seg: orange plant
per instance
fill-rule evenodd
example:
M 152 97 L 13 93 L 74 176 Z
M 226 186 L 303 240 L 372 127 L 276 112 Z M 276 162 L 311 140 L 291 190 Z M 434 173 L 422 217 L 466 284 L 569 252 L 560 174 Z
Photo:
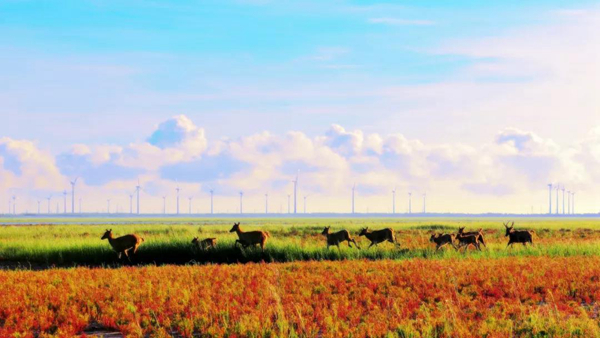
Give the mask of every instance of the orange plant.
M 599 336 L 598 319 L 600 292 L 600 257 L 536 258 L 438 260 L 311 262 L 267 264 L 144 267 L 140 268 L 100 269 L 79 268 L 38 271 L 0 271 L 0 337 L 45 335 L 70 336 L 81 333 L 92 322 L 131 336 L 179 334 L 185 336 L 200 334 L 208 336 L 320 336 L 329 337 L 402 335 L 406 336 L 475 337 L 483 336 L 500 337 L 539 335 L 570 336 Z

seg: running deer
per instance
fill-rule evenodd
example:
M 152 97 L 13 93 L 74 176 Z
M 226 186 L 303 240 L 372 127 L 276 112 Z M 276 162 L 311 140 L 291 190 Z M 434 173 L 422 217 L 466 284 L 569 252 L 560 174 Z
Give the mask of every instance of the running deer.
M 478 241 L 481 245 L 482 243 L 487 249 L 487 245 L 486 245 L 484 240 L 483 233 L 479 231 L 479 232 L 472 231 L 470 232 L 464 232 L 465 227 L 459 227 L 458 233 L 467 236 L 474 235 L 478 235 Z
M 460 248 L 465 247 L 465 253 L 467 249 L 467 248 L 472 245 L 477 249 L 481 251 L 479 240 L 482 230 L 481 228 L 476 234 L 472 235 L 468 235 L 460 233 L 456 235 L 456 239 L 458 240 L 459 244 L 457 249 L 459 250 Z
M 326 237 L 327 244 L 327 248 L 333 245 L 337 246 L 338 249 L 340 249 L 339 244 L 340 242 L 347 241 L 349 247 L 352 249 L 351 242 L 355 244 L 358 249 L 360 249 L 359 245 L 355 241 L 350 235 L 350 233 L 346 230 L 341 230 L 334 233 L 330 233 L 330 225 L 324 228 L 321 234 Z
M 506 230 L 505 236 L 509 236 L 509 241 L 507 245 L 507 248 L 515 243 L 522 243 L 525 247 L 528 242 L 533 245 L 532 238 L 533 230 L 514 230 L 514 221 L 509 228 L 508 223 L 504 223 Z
M 135 234 L 130 234 L 126 235 L 116 238 L 113 236 L 112 229 L 107 229 L 103 236 L 102 236 L 101 240 L 107 239 L 113 250 L 118 253 L 118 258 L 121 259 L 121 254 L 124 254 L 131 263 L 129 255 L 131 253 L 135 254 L 138 248 L 144 240 L 143 238 Z
M 216 238 L 208 238 L 201 240 L 199 240 L 197 236 L 192 240 L 192 244 L 196 246 L 197 249 L 202 250 L 206 250 L 210 248 L 215 248 L 217 240 Z
M 382 242 L 388 241 L 396 246 L 400 245 L 396 241 L 394 230 L 390 228 L 372 231 L 368 230 L 369 227 L 361 229 L 359 233 L 359 237 L 364 236 L 372 242 L 367 249 Z
M 432 234 L 429 241 L 436 244 L 436 251 L 437 251 L 447 244 L 449 244 L 456 249 L 458 248 L 454 245 L 454 240 L 456 236 L 453 234 Z
M 234 244 L 235 248 L 239 242 L 244 248 L 255 245 L 259 244 L 264 253 L 264 248 L 268 237 L 270 237 L 269 233 L 265 231 L 254 231 L 244 232 L 240 227 L 240 222 L 234 224 L 230 232 L 236 232 L 239 238 Z

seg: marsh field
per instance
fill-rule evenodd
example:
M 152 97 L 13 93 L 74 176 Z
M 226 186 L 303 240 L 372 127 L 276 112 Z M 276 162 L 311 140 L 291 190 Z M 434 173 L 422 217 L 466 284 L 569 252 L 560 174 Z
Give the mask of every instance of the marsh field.
M 253 219 L 194 218 L 66 219 L 1 219 L 0 233 L 0 337 L 126 336 L 131 337 L 574 337 L 600 337 L 600 221 L 592 218 L 531 218 L 513 219 L 516 228 L 534 230 L 533 245 L 508 247 L 503 223 L 509 219 L 370 218 L 325 219 L 321 218 Z M 486 247 L 458 251 L 448 246 L 438 251 L 429 240 L 432 233 L 456 233 L 459 226 L 471 230 L 483 229 Z M 117 257 L 107 241 L 100 239 L 107 228 L 117 236 L 136 233 L 145 240 L 131 262 Z M 233 247 L 238 235 L 229 231 L 238 220 L 245 231 L 264 230 L 270 233 L 264 252 L 258 247 L 244 248 Z M 373 230 L 390 227 L 395 231 L 399 247 L 385 242 L 367 250 L 370 241 L 357 235 L 364 226 Z M 347 229 L 362 249 L 349 248 L 346 243 L 327 249 L 322 231 L 326 225 L 333 231 Z M 218 238 L 215 249 L 199 250 L 190 243 L 195 238 Z
M 551 256 L 600 255 L 600 220 L 587 218 L 539 219 L 515 219 L 515 229 L 527 229 L 534 230 L 533 246 L 516 245 L 506 251 L 507 240 L 503 224 L 507 220 L 494 218 L 460 219 L 415 218 L 349 219 L 294 218 L 286 219 L 245 219 L 240 222 L 244 231 L 259 230 L 268 231 L 270 235 L 264 252 L 258 247 L 242 248 L 233 246 L 238 235 L 229 232 L 236 219 L 149 218 L 144 219 L 25 219 L 13 224 L 7 222 L 0 226 L 0 264 L 43 266 L 108 266 L 129 263 L 123 259 L 119 260 L 107 241 L 100 239 L 106 229 L 112 229 L 116 237 L 132 233 L 138 234 L 145 240 L 132 260 L 132 264 L 240 263 L 253 262 L 286 262 L 312 260 L 391 259 L 428 258 L 434 259 L 470 257 L 495 258 L 511 256 Z M 459 226 L 473 231 L 482 228 L 486 241 L 486 247 L 480 252 L 471 248 L 466 252 L 458 252 L 448 246 L 436 253 L 434 244 L 429 241 L 432 233 L 456 233 Z M 357 235 L 364 226 L 374 230 L 391 227 L 395 232 L 399 247 L 395 247 L 386 241 L 368 249 L 370 241 Z M 327 249 L 325 238 L 321 233 L 325 226 L 331 226 L 331 232 L 347 229 L 362 249 L 350 248 L 344 241 L 338 250 L 335 246 Z M 216 249 L 198 250 L 190 243 L 194 237 L 202 238 L 217 238 Z

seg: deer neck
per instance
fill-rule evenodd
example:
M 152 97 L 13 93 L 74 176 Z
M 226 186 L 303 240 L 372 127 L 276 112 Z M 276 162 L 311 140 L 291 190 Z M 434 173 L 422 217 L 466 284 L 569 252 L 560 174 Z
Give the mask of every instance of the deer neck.
M 237 227 L 239 228 L 236 228 L 235 232 L 236 232 L 238 236 L 244 235 L 243 234 L 244 232 L 240 229 L 242 228 Z

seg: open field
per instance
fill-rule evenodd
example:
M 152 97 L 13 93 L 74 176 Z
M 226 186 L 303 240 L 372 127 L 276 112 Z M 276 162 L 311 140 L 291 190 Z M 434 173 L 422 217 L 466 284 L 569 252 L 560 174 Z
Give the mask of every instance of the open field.
M 600 221 L 595 219 L 516 219 L 516 227 L 522 229 L 535 229 L 534 246 L 528 247 L 516 246 L 510 250 L 505 249 L 507 241 L 501 219 L 390 219 L 249 219 L 242 222 L 243 230 L 266 230 L 271 234 L 264 253 L 259 248 L 235 249 L 233 244 L 238 235 L 229 232 L 234 219 L 106 219 L 84 220 L 94 225 L 0 225 L 0 265 L 40 267 L 85 265 L 92 266 L 108 266 L 120 263 L 107 241 L 99 240 L 105 229 L 112 228 L 116 236 L 132 233 L 140 234 L 145 240 L 133 260 L 137 264 L 159 264 L 262 262 L 283 262 L 309 260 L 373 259 L 444 258 L 462 258 L 466 255 L 449 248 L 437 253 L 429 239 L 432 232 L 456 232 L 457 226 L 466 226 L 468 230 L 484 229 L 487 246 L 482 252 L 470 251 L 466 256 L 483 258 L 497 258 L 511 256 L 548 256 L 552 257 L 586 255 L 600 255 Z M 332 230 L 348 229 L 363 249 L 349 249 L 345 243 L 341 244 L 341 250 L 334 248 L 326 249 L 324 237 L 320 233 L 326 225 L 331 225 Z M 390 227 L 396 231 L 400 250 L 389 243 L 381 243 L 376 247 L 366 250 L 369 243 L 368 239 L 355 235 L 365 226 L 374 229 Z M 191 244 L 191 239 L 196 236 L 200 238 L 218 237 L 216 250 L 198 251 Z M 43 223 L 59 223 L 65 220 L 48 219 L 35 221 Z M 73 223 L 79 220 L 68 219 Z M 30 223 L 34 220 L 24 220 Z
M 598 322 L 600 293 L 600 257 L 514 257 L 495 259 L 455 259 L 435 260 L 312 262 L 264 264 L 149 267 L 112 269 L 73 268 L 38 271 L 0 271 L 0 336 L 71 336 L 93 328 L 119 332 L 134 337 L 146 335 L 161 337 L 174 335 L 267 337 L 271 336 L 328 337 L 487 337 L 600 337 Z

